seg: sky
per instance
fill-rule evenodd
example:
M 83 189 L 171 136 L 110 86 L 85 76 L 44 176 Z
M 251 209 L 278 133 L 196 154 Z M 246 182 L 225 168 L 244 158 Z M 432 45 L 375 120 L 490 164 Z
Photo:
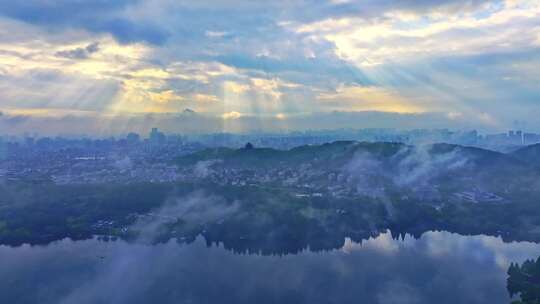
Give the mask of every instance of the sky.
M 371 127 L 476 129 L 490 131 L 517 129 L 540 131 L 540 1 L 515 0 L 493 1 L 467 0 L 284 0 L 264 1 L 236 0 L 93 0 L 30 0 L 22 1 L 0 0 L 0 134 L 22 132 L 51 133 L 119 133 L 157 126 L 169 131 L 188 132 L 234 132 Z

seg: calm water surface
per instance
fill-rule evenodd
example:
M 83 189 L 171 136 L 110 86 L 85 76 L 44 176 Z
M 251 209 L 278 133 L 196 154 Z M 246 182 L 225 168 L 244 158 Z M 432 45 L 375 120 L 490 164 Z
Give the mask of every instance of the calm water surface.
M 342 249 L 325 252 L 304 252 L 296 255 L 268 256 L 235 254 L 220 247 L 208 248 L 202 238 L 189 245 L 182 245 L 173 241 L 158 245 L 130 244 L 122 241 L 106 242 L 95 240 L 78 241 L 64 240 L 45 246 L 0 247 L 0 292 L 3 303 L 385 303 L 509 303 L 506 287 L 506 271 L 510 262 L 520 262 L 540 255 L 540 245 L 531 243 L 504 243 L 498 238 L 483 236 L 468 237 L 444 232 L 429 232 L 417 240 L 407 236 L 404 240 L 395 240 L 387 233 L 359 244 L 346 240 Z

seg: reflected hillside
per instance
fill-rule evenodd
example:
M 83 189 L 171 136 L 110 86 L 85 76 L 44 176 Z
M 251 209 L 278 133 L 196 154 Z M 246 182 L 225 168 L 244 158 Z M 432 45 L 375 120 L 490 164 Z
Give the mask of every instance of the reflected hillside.
M 438 303 L 509 304 L 510 299 L 505 287 L 507 275 L 506 270 L 511 262 L 522 262 L 535 256 L 540 249 L 538 244 L 522 242 L 505 243 L 499 238 L 483 236 L 467 237 L 448 233 L 430 232 L 417 239 L 407 236 L 402 240 L 394 240 L 388 232 L 360 243 L 349 240 L 340 244 L 338 249 L 322 252 L 303 251 L 293 255 L 270 256 L 255 254 L 236 254 L 219 246 L 207 247 L 199 237 L 190 245 L 180 245 L 172 241 L 153 245 L 121 242 L 100 242 L 94 239 L 82 241 L 61 240 L 45 246 L 0 247 L 0 276 L 7 278 L 0 287 L 3 300 L 15 303 L 147 303 L 154 300 L 163 303 L 193 302 L 200 303 L 346 303 L 358 303 L 359 299 L 373 303 L 386 303 L 399 299 L 408 299 L 414 303 L 425 304 Z M 48 283 L 35 284 L 36 280 Z

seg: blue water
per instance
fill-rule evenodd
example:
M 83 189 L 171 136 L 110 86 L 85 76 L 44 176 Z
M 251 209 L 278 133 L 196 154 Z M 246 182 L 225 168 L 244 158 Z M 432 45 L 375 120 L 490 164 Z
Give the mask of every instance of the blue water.
M 208 248 L 202 238 L 189 245 L 172 242 L 157 245 L 131 244 L 123 241 L 105 242 L 96 240 L 76 241 L 64 240 L 44 246 L 0 247 L 0 291 L 2 303 L 379 303 L 383 304 L 398 303 L 510 303 L 506 288 L 506 271 L 510 262 L 519 262 L 540 256 L 540 245 L 526 242 L 504 243 L 499 238 L 483 236 L 464 236 L 443 232 L 429 232 L 417 240 L 409 236 L 402 240 L 393 240 L 388 232 L 360 244 L 345 240 L 342 249 L 320 252 L 305 251 L 295 255 L 269 256 L 237 254 L 218 246 Z

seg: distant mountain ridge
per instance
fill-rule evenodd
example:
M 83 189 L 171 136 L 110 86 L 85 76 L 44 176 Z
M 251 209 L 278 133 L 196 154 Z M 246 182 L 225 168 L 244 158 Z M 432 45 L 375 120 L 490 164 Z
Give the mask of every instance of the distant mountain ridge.
M 486 149 L 442 143 L 422 146 L 412 146 L 401 143 L 387 142 L 367 142 L 345 141 L 338 141 L 319 145 L 306 145 L 293 148 L 289 150 L 281 150 L 270 148 L 254 148 L 250 149 L 242 148 L 238 149 L 228 148 L 212 148 L 181 157 L 177 160 L 179 164 L 184 165 L 194 164 L 199 161 L 218 159 L 222 160 L 225 165 L 241 165 L 239 164 L 262 166 L 266 163 L 274 165 L 281 163 L 285 164 L 289 163 L 296 164 L 306 161 L 336 161 L 354 157 L 357 153 L 365 153 L 378 159 L 398 159 L 410 153 L 421 150 L 430 155 L 438 155 L 457 152 L 479 163 L 507 162 L 518 166 L 514 154 L 510 155 Z
M 217 148 L 207 149 L 190 155 L 184 156 L 178 159 L 178 164 L 185 165 L 193 164 L 199 161 L 205 161 L 214 159 L 218 159 L 222 160 L 225 166 L 256 166 L 297 165 L 303 162 L 313 161 L 318 162 L 331 160 L 335 161 L 345 158 L 354 156 L 355 153 L 364 152 L 383 157 L 389 157 L 408 146 L 400 143 L 390 143 L 382 142 L 376 143 L 345 141 L 338 141 L 319 145 L 309 145 L 301 146 L 288 150 L 279 150 L 271 148 L 254 148 L 250 149 L 242 148 L 238 149 L 226 148 Z
M 515 156 L 481 148 L 463 146 L 444 143 L 420 146 L 412 146 L 401 143 L 383 142 L 369 142 L 338 141 L 320 145 L 309 145 L 297 147 L 289 150 L 279 150 L 268 148 L 233 149 L 229 148 L 217 148 L 205 150 L 179 158 L 177 162 L 180 166 L 188 166 L 207 161 L 215 161 L 212 166 L 224 169 L 246 169 L 251 170 L 285 168 L 299 170 L 301 166 L 309 165 L 311 168 L 325 171 L 338 170 L 354 166 L 364 171 L 374 171 L 372 167 L 368 169 L 364 168 L 367 163 L 376 163 L 377 168 L 382 174 L 390 176 L 406 170 L 431 170 L 439 175 L 458 176 L 462 179 L 466 179 L 467 175 L 483 180 L 490 184 L 500 183 L 505 184 L 527 182 L 534 177 L 540 177 L 540 171 Z
M 536 166 L 540 166 L 540 143 L 538 144 L 530 145 L 522 148 L 515 151 L 510 154 L 511 155 L 515 158 L 525 163 L 532 164 Z

